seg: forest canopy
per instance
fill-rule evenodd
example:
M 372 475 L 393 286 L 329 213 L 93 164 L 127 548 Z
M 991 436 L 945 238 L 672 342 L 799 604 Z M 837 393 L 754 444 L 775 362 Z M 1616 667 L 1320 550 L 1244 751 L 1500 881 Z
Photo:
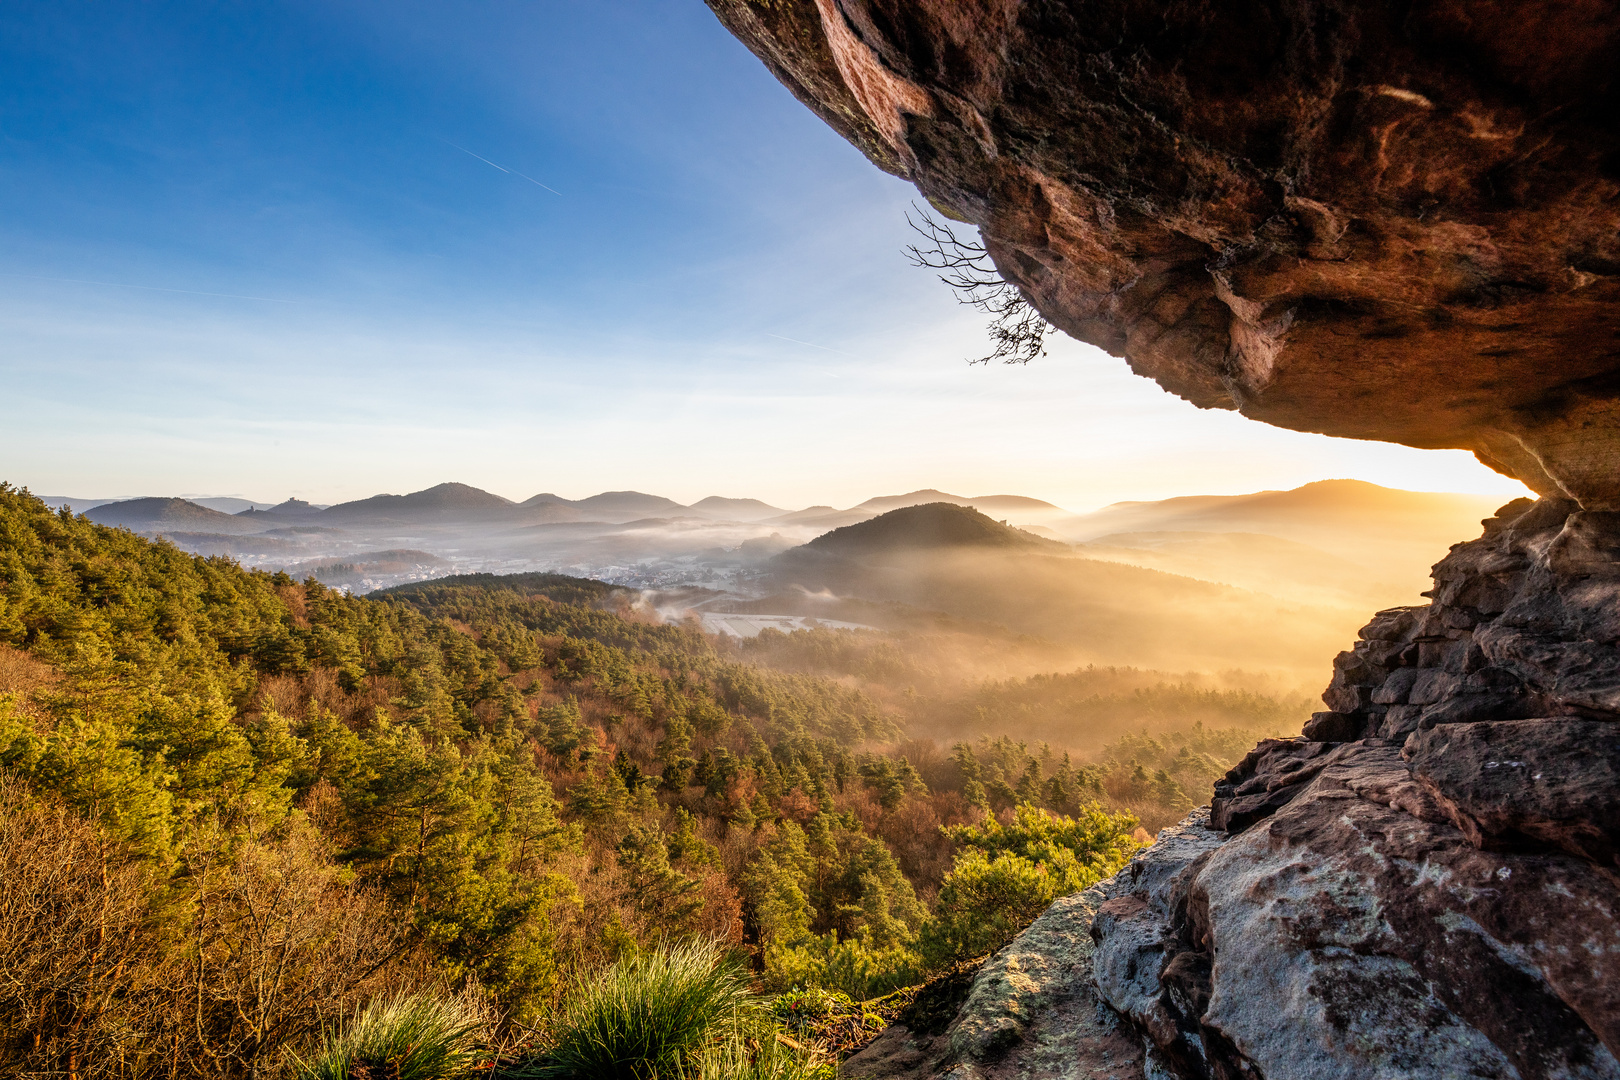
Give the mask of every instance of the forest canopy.
M 465 575 L 359 597 L 99 526 L 0 484 L 0 973 L 0 1056 L 86 1075 L 244 1076 L 279 1067 L 366 1001 L 430 986 L 477 997 L 512 1044 L 543 1046 L 574 991 L 607 967 L 679 937 L 719 943 L 744 959 L 759 990 L 823 987 L 867 999 L 923 980 L 930 971 L 998 948 L 1054 898 L 1111 875 L 1154 828 L 1189 810 L 1260 728 L 1287 727 L 1295 702 L 1160 686 L 1150 706 L 1196 712 L 1198 723 L 1124 732 L 1087 760 L 1006 733 L 1058 724 L 1070 697 L 1097 704 L 1097 677 L 984 685 L 959 701 L 932 701 L 896 688 L 920 662 L 901 638 L 814 630 L 743 645 L 644 614 L 626 589 L 558 575 Z M 926 738 L 930 716 L 950 714 L 967 737 L 943 747 Z

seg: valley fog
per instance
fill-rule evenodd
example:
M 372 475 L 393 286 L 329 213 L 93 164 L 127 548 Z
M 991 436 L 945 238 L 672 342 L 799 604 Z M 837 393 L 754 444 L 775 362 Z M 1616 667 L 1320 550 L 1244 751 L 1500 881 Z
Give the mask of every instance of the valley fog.
M 964 497 L 931 490 L 875 498 L 843 510 L 821 505 L 793 512 L 750 499 L 710 498 L 689 506 L 639 492 L 611 492 L 574 502 L 545 494 L 519 503 L 459 483 L 332 506 L 154 498 L 81 504 L 90 519 L 263 570 L 361 595 L 431 581 L 522 581 L 513 575 L 562 575 L 612 586 L 601 602 L 631 620 L 694 627 L 730 655 L 762 665 L 835 679 L 869 694 L 900 720 L 921 768 L 938 749 L 962 741 L 1008 739 L 1032 748 L 1162 767 L 1179 757 L 1186 791 L 1198 791 L 1224 768 L 1225 755 L 1204 755 L 1188 773 L 1187 738 L 1247 744 L 1259 735 L 1297 733 L 1327 681 L 1332 659 L 1374 609 L 1421 602 L 1430 564 L 1494 508 L 1490 497 L 1395 491 L 1356 481 L 1325 481 L 1288 491 L 1117 504 L 1086 515 L 1023 496 Z M 1185 800 L 1169 799 L 1150 824 Z

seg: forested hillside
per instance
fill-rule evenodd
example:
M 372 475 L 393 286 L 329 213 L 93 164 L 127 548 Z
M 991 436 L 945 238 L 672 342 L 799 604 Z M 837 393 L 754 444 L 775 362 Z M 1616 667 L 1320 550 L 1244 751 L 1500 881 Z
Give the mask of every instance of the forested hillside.
M 363 599 L 199 556 L 59 512 L 0 484 L 0 976 L 0 1061 L 79 1075 L 264 1075 L 378 994 L 430 987 L 475 998 L 510 1049 L 539 1053 L 555 1042 L 558 1011 L 593 972 L 678 936 L 718 940 L 745 955 L 762 990 L 824 985 L 862 999 L 922 980 L 929 971 L 995 949 L 1053 898 L 1112 873 L 1138 844 L 1137 802 L 1159 817 L 1188 807 L 1231 750 L 1216 733 L 1119 743 L 1092 765 L 1008 738 L 976 710 L 978 742 L 942 748 L 904 729 L 918 722 L 888 686 L 727 643 L 637 614 L 632 594 L 597 582 L 547 575 L 445 579 Z

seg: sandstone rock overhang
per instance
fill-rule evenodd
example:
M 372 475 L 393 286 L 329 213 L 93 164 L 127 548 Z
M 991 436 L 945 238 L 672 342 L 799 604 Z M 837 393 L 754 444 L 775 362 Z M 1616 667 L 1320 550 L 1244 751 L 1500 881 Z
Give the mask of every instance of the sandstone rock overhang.
M 795 94 L 883 169 L 911 180 L 940 212 L 977 225 L 998 268 L 1059 329 L 1127 359 L 1134 370 L 1201 407 L 1230 409 L 1285 428 L 1432 448 L 1463 448 L 1539 492 L 1595 510 L 1620 510 L 1620 64 L 1620 3 L 1615 0 L 1180 0 L 706 0 L 724 24 Z

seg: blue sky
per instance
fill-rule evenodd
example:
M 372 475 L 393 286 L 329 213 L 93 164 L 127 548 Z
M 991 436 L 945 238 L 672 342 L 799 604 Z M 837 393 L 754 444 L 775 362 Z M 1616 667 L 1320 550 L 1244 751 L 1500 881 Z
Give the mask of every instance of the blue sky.
M 688 501 L 719 492 L 797 506 L 934 486 L 967 494 L 1017 491 L 1083 509 L 1120 499 L 1252 490 L 1345 475 L 1406 488 L 1518 492 L 1460 452 L 1426 452 L 1276 431 L 1229 414 L 1198 413 L 1097 351 L 1066 340 L 1028 369 L 968 367 L 984 344 L 980 321 L 901 255 L 912 188 L 877 171 L 787 94 L 696 0 L 535 0 L 529 3 L 24 3 L 0 8 L 0 479 L 75 497 L 187 493 L 332 501 L 460 479 L 514 498 L 636 487 Z

